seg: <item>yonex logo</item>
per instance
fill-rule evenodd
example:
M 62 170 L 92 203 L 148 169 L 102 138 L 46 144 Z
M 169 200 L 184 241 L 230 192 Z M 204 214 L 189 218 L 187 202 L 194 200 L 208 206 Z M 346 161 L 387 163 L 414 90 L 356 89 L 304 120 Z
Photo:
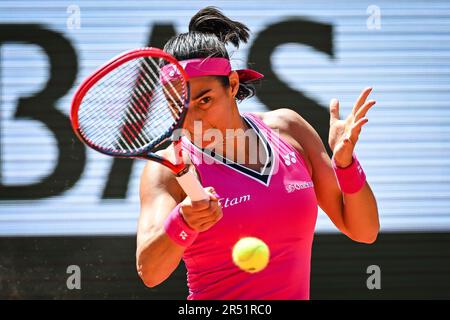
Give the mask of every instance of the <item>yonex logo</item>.
M 184 240 L 186 240 L 187 236 L 188 236 L 186 232 L 184 231 L 183 231 L 178 235 Z
M 168 73 L 170 77 L 174 77 L 177 73 L 177 75 L 180 74 L 179 70 L 175 67 L 177 66 L 173 66 L 169 71 Z
M 296 163 L 297 161 L 297 159 L 295 157 L 295 153 L 293 152 L 289 152 L 289 153 L 283 156 L 285 164 L 288 166 L 289 166 L 293 163 Z
M 174 65 L 171 65 L 169 68 L 168 73 L 169 77 L 174 77 L 175 75 L 179 75 L 180 73 L 179 69 Z
M 357 169 L 360 175 L 361 174 L 363 173 L 363 170 L 361 166 L 359 164 L 357 168 Z
M 299 181 L 301 182 L 291 183 L 287 184 L 285 187 L 287 192 L 290 193 L 294 192 L 295 191 L 310 188 L 314 187 L 314 185 L 312 181 Z

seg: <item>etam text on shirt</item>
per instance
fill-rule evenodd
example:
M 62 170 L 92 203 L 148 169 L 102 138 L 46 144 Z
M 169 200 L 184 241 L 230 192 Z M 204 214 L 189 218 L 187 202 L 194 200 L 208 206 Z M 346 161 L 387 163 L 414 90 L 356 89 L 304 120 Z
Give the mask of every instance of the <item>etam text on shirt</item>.
M 251 200 L 250 194 L 246 194 L 248 195 L 243 195 L 239 197 L 229 198 L 220 198 L 219 200 L 219 204 L 222 208 L 226 208 L 246 202 Z

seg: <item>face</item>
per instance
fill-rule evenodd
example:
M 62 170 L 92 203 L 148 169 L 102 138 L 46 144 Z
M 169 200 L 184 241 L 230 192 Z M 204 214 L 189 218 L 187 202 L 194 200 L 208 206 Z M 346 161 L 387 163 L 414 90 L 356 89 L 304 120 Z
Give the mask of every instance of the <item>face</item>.
M 188 111 L 184 125 L 184 128 L 188 130 L 192 139 L 197 139 L 194 141 L 202 141 L 202 145 L 210 143 L 210 141 L 204 141 L 203 137 L 197 135 L 200 133 L 198 129 L 194 130 L 194 122 L 197 121 L 201 122 L 202 133 L 209 129 L 217 129 L 225 133 L 227 128 L 236 121 L 236 115 L 239 115 L 236 103 L 235 98 L 239 85 L 239 80 L 236 72 L 232 72 L 229 77 L 230 85 L 227 89 L 216 77 L 209 76 L 190 78 L 190 93 L 191 99 Z

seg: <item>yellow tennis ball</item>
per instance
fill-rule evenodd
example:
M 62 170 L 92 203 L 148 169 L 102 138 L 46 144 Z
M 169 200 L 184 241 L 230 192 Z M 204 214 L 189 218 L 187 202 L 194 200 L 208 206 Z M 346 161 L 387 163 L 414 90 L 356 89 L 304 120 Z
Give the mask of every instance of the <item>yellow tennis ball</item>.
M 232 252 L 232 257 L 235 264 L 241 269 L 247 272 L 251 273 L 255 273 L 260 271 L 264 269 L 267 265 L 269 261 L 270 253 L 268 246 L 261 240 L 257 238 L 253 237 L 246 237 L 240 239 L 234 246 Z

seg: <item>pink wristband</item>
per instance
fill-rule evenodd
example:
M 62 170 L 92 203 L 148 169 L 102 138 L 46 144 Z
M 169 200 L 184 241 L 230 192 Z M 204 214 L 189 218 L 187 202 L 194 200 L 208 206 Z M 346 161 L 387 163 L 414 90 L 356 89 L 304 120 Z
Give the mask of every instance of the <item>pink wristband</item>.
M 164 223 L 164 228 L 167 235 L 175 242 L 181 246 L 186 247 L 190 246 L 194 242 L 198 235 L 198 232 L 194 230 L 190 227 L 187 224 L 183 219 L 180 212 L 180 205 L 177 205 L 172 211 L 167 218 Z
M 366 181 L 366 177 L 364 172 L 357 158 L 355 153 L 353 153 L 352 158 L 352 163 L 348 167 L 342 168 L 337 166 L 333 157 L 332 161 L 332 165 L 340 187 L 342 192 L 348 194 L 355 193 L 362 189 Z

